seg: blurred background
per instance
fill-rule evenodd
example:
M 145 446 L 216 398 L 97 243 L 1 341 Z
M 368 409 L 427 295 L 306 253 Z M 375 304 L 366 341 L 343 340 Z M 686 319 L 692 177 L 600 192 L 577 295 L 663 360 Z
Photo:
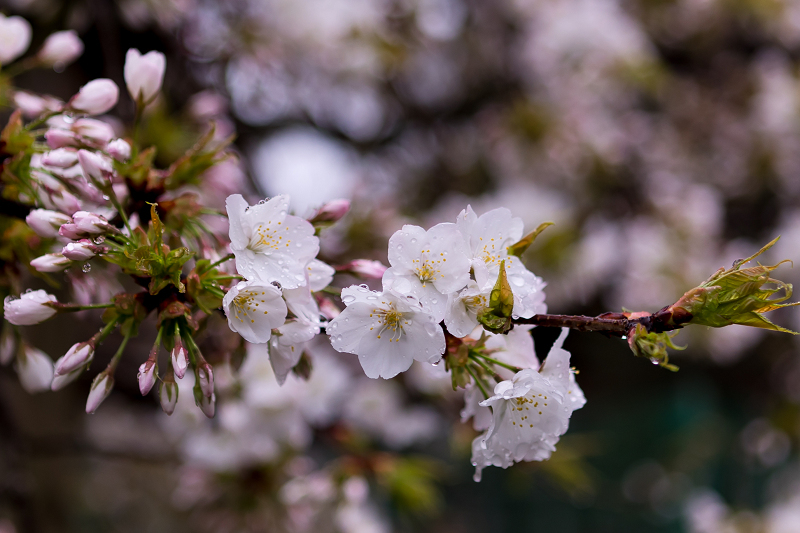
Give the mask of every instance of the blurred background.
M 158 146 L 158 165 L 167 166 L 192 144 L 211 118 L 223 134 L 235 134 L 239 160 L 212 170 L 217 204 L 226 193 L 249 191 L 258 197 L 287 193 L 301 216 L 330 198 L 352 198 L 352 212 L 322 237 L 322 259 L 336 265 L 361 256 L 385 261 L 386 239 L 405 222 L 427 226 L 452 219 L 469 203 L 480 213 L 503 205 L 525 220 L 527 230 L 554 221 L 523 259 L 547 284 L 547 302 L 551 313 L 590 314 L 626 309 L 656 311 L 737 258 L 749 256 L 778 234 L 783 237 L 764 260 L 800 259 L 800 2 L 790 0 L 0 0 L 0 11 L 26 17 L 34 27 L 32 51 L 54 30 L 75 29 L 87 47 L 82 57 L 63 71 L 34 71 L 17 78 L 20 87 L 66 99 L 91 78 L 110 77 L 121 87 L 125 50 L 160 50 L 168 56 L 164 97 L 150 110 L 144 141 Z M 243 367 L 237 402 L 221 402 L 216 420 L 207 423 L 190 404 L 168 419 L 152 399 L 139 397 L 133 361 L 96 415 L 82 413 L 89 379 L 58 393 L 28 396 L 10 368 L 0 368 L 0 532 L 168 531 L 515 532 L 800 532 L 800 344 L 788 335 L 735 326 L 716 331 L 692 328 L 675 338 L 689 349 L 675 354 L 676 374 L 634 358 L 622 341 L 573 332 L 566 343 L 589 403 L 575 414 L 551 461 L 485 470 L 482 483 L 473 483 L 469 457 L 473 428 L 457 422 L 463 399 L 438 372 L 418 368 L 391 382 L 367 380 L 344 358 L 323 346 L 310 382 L 294 379 L 279 389 L 267 368 Z M 95 315 L 74 322 L 62 318 L 24 332 L 54 358 L 97 326 Z M 358 472 L 333 520 L 308 508 L 327 502 L 325 477 Z M 538 355 L 543 357 L 558 332 L 533 330 Z M 130 122 L 134 104 L 124 95 L 112 114 Z M 800 314 L 787 311 L 772 320 L 800 330 Z M 778 278 L 798 282 L 800 273 L 786 264 Z M 71 287 L 85 294 L 114 287 Z M 204 341 L 224 352 L 225 338 Z

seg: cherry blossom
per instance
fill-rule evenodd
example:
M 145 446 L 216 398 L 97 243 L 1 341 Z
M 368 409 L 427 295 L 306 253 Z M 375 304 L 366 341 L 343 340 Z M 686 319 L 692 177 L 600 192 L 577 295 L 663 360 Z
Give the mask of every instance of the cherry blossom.
M 248 279 L 269 282 L 276 281 L 284 288 L 294 288 L 306 284 L 307 265 L 319 252 L 319 240 L 314 235 L 314 228 L 307 220 L 288 214 L 289 197 L 285 195 L 277 196 L 265 202 L 250 207 L 240 194 L 228 196 L 226 203 L 230 226 L 231 249 L 235 255 L 237 270 Z
M 15 325 L 22 326 L 32 325 L 40 323 L 50 318 L 56 314 L 56 310 L 48 304 L 57 303 L 57 298 L 43 290 L 24 292 L 19 298 L 14 298 L 7 296 L 4 301 L 4 316 L 8 322 Z
M 223 300 L 223 305 L 230 329 L 238 333 L 246 340 L 253 343 L 264 343 L 270 340 L 272 329 L 282 326 L 285 321 L 287 313 L 287 307 L 281 296 L 281 291 L 272 284 L 256 281 L 244 281 L 239 283 L 228 291 Z
M 342 300 L 347 306 L 342 313 L 330 322 L 327 329 L 332 345 L 337 351 L 357 354 L 367 376 L 371 378 L 383 377 L 387 379 L 407 370 L 414 360 L 431 363 L 436 363 L 444 352 L 445 346 L 444 334 L 436 319 L 420 305 L 416 299 L 396 293 L 385 287 L 383 292 L 370 291 L 364 286 L 352 286 L 342 290 Z

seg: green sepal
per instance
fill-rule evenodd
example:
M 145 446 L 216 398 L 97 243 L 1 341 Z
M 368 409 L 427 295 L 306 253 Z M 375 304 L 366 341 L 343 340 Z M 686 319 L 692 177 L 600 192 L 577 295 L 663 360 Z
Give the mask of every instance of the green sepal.
M 501 260 L 499 274 L 496 282 L 490 294 L 489 304 L 485 310 L 478 315 L 477 319 L 479 323 L 483 325 L 485 329 L 493 333 L 505 333 L 510 330 L 513 324 L 511 319 L 514 303 L 513 293 L 507 278 L 505 267 L 505 260 Z
M 555 224 L 552 222 L 545 222 L 540 224 L 537 228 L 525 236 L 518 242 L 508 247 L 507 251 L 509 255 L 520 257 L 531 245 L 540 234 L 550 226 Z

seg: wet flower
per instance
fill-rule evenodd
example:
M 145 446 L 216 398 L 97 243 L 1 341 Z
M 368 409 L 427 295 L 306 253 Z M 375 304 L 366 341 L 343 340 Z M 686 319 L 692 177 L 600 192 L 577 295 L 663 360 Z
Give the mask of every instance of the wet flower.
M 86 409 L 86 414 L 93 414 L 110 393 L 114 385 L 114 378 L 107 370 L 97 375 L 93 381 L 87 398 Z
M 356 354 L 367 376 L 371 378 L 383 377 L 387 379 L 407 370 L 414 360 L 430 363 L 438 362 L 445 349 L 444 334 L 436 319 L 424 309 L 416 300 L 385 289 L 381 294 L 360 286 L 352 286 L 342 290 L 342 300 L 347 306 L 342 313 L 329 323 L 326 330 L 330 337 L 332 346 L 338 351 Z
M 27 20 L 17 16 L 7 17 L 0 12 L 0 64 L 4 65 L 10 63 L 25 52 L 30 44 L 32 31 L 30 25 Z
M 46 254 L 30 261 L 30 265 L 40 272 L 57 272 L 62 271 L 71 264 L 71 260 L 65 257 L 61 254 Z
M 277 281 L 284 288 L 294 288 L 306 284 L 306 266 L 319 252 L 319 242 L 312 225 L 304 219 L 287 214 L 289 199 L 286 195 L 277 196 L 265 202 L 250 207 L 241 195 L 232 195 L 227 198 L 226 204 L 230 227 L 231 249 L 236 257 L 237 271 L 248 279 L 270 282 Z
M 223 305 L 230 329 L 238 333 L 247 341 L 258 344 L 269 341 L 273 329 L 281 326 L 285 321 L 287 313 L 286 304 L 281 296 L 281 291 L 272 284 L 255 281 L 240 282 L 229 290 L 223 300 Z
M 427 231 L 418 226 L 406 225 L 389 239 L 388 259 L 391 266 L 384 274 L 383 279 L 384 284 L 403 294 L 410 294 L 418 298 L 421 304 L 439 321 L 444 318 L 448 294 L 459 290 L 465 286 L 469 279 L 470 264 L 467 245 L 455 224 L 445 223 L 436 225 Z
M 487 432 L 474 440 L 472 461 L 476 468 L 475 480 L 480 480 L 481 470 L 490 465 L 506 468 L 516 462 L 549 459 L 560 436 L 566 432 L 572 412 L 585 404 L 585 399 L 569 367 L 570 354 L 561 347 L 569 330 L 564 329 L 550 351 L 543 367 L 540 371 L 533 369 L 525 369 L 515 374 L 512 379 L 498 383 L 494 390 L 494 395 L 479 405 L 492 407 L 492 422 Z
M 63 357 L 58 360 L 55 369 L 55 374 L 58 376 L 68 374 L 75 370 L 85 366 L 93 359 L 95 347 L 94 339 L 88 341 L 77 343 L 72 346 Z
M 38 324 L 50 318 L 56 314 L 56 310 L 48 304 L 57 303 L 56 297 L 47 293 L 43 290 L 24 292 L 19 298 L 14 298 L 8 295 L 4 301 L 4 318 L 13 325 L 24 326 Z

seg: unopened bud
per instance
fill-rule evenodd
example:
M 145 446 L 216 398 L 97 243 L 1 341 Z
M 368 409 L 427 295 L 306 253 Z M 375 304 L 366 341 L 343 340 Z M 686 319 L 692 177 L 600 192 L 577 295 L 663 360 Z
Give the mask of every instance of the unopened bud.
M 46 254 L 30 261 L 30 265 L 40 272 L 57 272 L 62 271 L 71 264 L 70 260 L 61 254 L 51 253 L 53 254 Z
M 7 17 L 0 12 L 0 36 L 2 36 L 2 41 L 0 41 L 0 64 L 6 65 L 20 56 L 27 50 L 31 40 L 32 30 L 28 21 L 21 17 L 17 16 Z
M 141 101 L 145 104 L 149 103 L 158 93 L 163 82 L 166 64 L 165 54 L 155 51 L 151 51 L 143 55 L 136 49 L 128 49 L 124 67 L 124 78 L 129 92 L 134 101 Z
M 91 144 L 105 146 L 115 135 L 114 129 L 107 123 L 100 120 L 89 118 L 82 118 L 75 121 L 71 129 L 84 140 Z
M 177 385 L 171 372 L 169 372 L 160 385 L 159 392 L 159 398 L 162 409 L 167 415 L 171 415 L 173 413 L 178 400 L 178 396 L 179 390 Z
M 384 273 L 388 268 L 379 261 L 363 259 L 352 260 L 350 263 L 336 267 L 336 271 L 352 273 L 366 279 L 381 279 Z
M 61 31 L 56 32 L 47 37 L 42 47 L 36 56 L 42 65 L 54 67 L 58 69 L 62 69 L 66 66 L 74 61 L 83 53 L 84 47 L 83 43 L 74 30 Z
M 62 248 L 62 254 L 70 260 L 79 261 L 83 261 L 94 257 L 99 247 L 97 246 L 91 241 L 87 239 L 83 239 L 77 242 L 69 243 Z
M 82 206 L 80 200 L 71 193 L 65 190 L 61 190 L 59 191 L 51 191 L 49 197 L 54 207 L 65 214 L 72 214 L 80 210 Z
M 24 91 L 15 91 L 12 98 L 15 106 L 20 109 L 25 117 L 30 118 L 38 116 L 47 111 L 57 111 L 63 106 L 63 102 L 51 96 L 40 96 Z
M 86 150 L 78 150 L 78 159 L 83 170 L 86 176 L 96 182 L 106 180 L 109 175 L 113 173 L 113 167 L 110 159 L 100 154 Z
M 58 360 L 55 370 L 55 375 L 65 375 L 88 364 L 93 359 L 95 348 L 95 340 L 93 338 L 88 341 L 77 343 L 72 346 L 63 357 Z
M 87 364 L 63 375 L 56 374 L 55 373 L 50 387 L 52 391 L 58 391 L 77 379 L 86 369 L 88 366 L 88 362 Z M 63 356 L 57 360 L 55 365 L 57 369 L 62 363 L 66 356 Z
M 32 393 L 49 390 L 53 377 L 53 363 L 49 356 L 40 350 L 26 345 L 17 358 L 15 366 L 22 386 L 27 392 Z
M 75 96 L 73 96 L 69 103 L 69 107 L 73 110 L 91 115 L 103 114 L 115 106 L 118 100 L 119 90 L 115 83 L 109 79 L 102 78 L 93 80 L 83 86 Z
M 337 317 L 342 312 L 335 304 L 331 299 L 325 296 L 316 297 L 320 312 L 326 319 L 331 320 Z
M 188 364 L 188 354 L 184 346 L 180 337 L 175 337 L 175 345 L 171 351 L 171 361 L 174 372 L 178 379 L 182 379 L 184 377 Z
M 124 162 L 131 158 L 131 145 L 126 141 L 122 139 L 116 139 L 108 143 L 106 150 L 114 159 L 120 162 Z
M 345 199 L 336 199 L 326 203 L 317 210 L 310 220 L 312 224 L 328 223 L 331 224 L 336 222 L 342 218 L 350 209 L 350 201 Z
M 57 211 L 51 211 L 47 209 L 35 209 L 28 214 L 25 220 L 31 228 L 39 237 L 52 238 L 58 236 L 58 230 L 62 224 L 68 224 L 72 222 L 72 218 L 64 214 Z
M 196 374 L 199 385 L 203 394 L 209 397 L 214 394 L 214 380 L 213 369 L 209 363 L 205 362 L 196 369 Z
M 4 301 L 4 316 L 6 320 L 12 324 L 19 326 L 24 326 L 38 324 L 50 318 L 56 314 L 56 310 L 48 304 L 57 303 L 57 298 L 43 290 L 37 290 L 23 293 L 18 299 L 7 295 Z
M 68 168 L 74 166 L 78 161 L 77 151 L 72 148 L 59 148 L 48 152 L 44 153 L 42 159 L 42 163 L 48 166 L 62 168 Z
M 46 142 L 51 149 L 56 149 L 64 147 L 77 146 L 80 144 L 74 132 L 59 128 L 50 128 L 44 134 Z
M 158 370 L 157 364 L 155 359 L 151 353 L 151 357 L 139 367 L 138 380 L 140 391 L 143 396 L 148 394 L 154 385 L 156 381 Z
M 209 396 L 205 396 L 199 383 L 196 383 L 193 389 L 194 397 L 196 404 L 208 418 L 213 418 L 215 413 L 215 395 L 213 393 Z
M 87 398 L 86 409 L 86 414 L 93 414 L 110 393 L 114 385 L 114 379 L 108 371 L 103 371 L 94 378 L 89 394 Z

